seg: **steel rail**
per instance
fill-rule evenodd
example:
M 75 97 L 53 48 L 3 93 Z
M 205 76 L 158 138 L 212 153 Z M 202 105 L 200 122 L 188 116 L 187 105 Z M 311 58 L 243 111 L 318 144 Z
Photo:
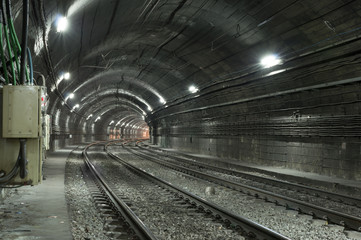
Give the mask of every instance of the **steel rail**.
M 190 160 L 181 157 L 173 156 L 169 156 L 168 154 L 161 152 L 157 152 L 144 147 L 137 144 L 138 147 L 142 149 L 150 152 L 155 154 L 170 158 L 180 161 L 182 161 L 195 166 L 201 166 L 208 169 L 220 172 L 227 174 L 241 177 L 250 180 L 270 185 L 277 187 L 282 187 L 291 190 L 302 192 L 326 199 L 330 199 L 334 201 L 341 202 L 348 205 L 354 206 L 361 207 L 361 199 L 356 198 L 349 196 L 335 193 L 315 188 L 306 186 L 300 184 L 287 182 L 280 180 L 273 179 L 265 177 L 258 176 L 235 170 L 233 170 L 208 164 Z
M 193 205 L 197 205 L 199 209 L 203 210 L 215 217 L 219 219 L 224 219 L 223 221 L 230 226 L 240 230 L 244 233 L 246 237 L 253 239 L 276 240 L 289 240 L 291 239 L 278 233 L 270 229 L 248 219 L 241 216 L 235 214 L 215 204 L 209 202 L 204 199 L 197 196 L 180 188 L 157 177 L 149 173 L 130 164 L 123 159 L 108 150 L 107 147 L 114 142 L 106 144 L 105 149 L 108 155 L 114 159 L 120 162 L 130 169 L 140 174 L 159 185 L 166 188 L 171 189 L 181 198 L 185 199 Z
M 124 148 L 138 156 L 155 162 L 166 167 L 203 179 L 224 186 L 265 200 L 271 202 L 284 206 L 289 209 L 293 209 L 305 214 L 312 215 L 313 217 L 323 219 L 335 224 L 341 225 L 353 230 L 361 231 L 361 218 L 356 217 L 318 206 L 295 199 L 283 196 L 279 194 L 274 193 L 254 187 L 249 186 L 244 184 L 234 182 L 204 173 L 194 170 L 183 167 L 148 156 L 142 153 L 136 152 L 128 148 Z
M 134 232 L 137 237 L 142 240 L 158 240 L 153 234 L 136 215 L 127 205 L 124 201 L 123 201 L 114 193 L 101 175 L 96 169 L 94 165 L 90 162 L 89 157 L 87 153 L 88 148 L 95 145 L 104 144 L 109 142 L 96 142 L 86 146 L 82 153 L 84 158 L 84 162 L 96 180 L 99 184 L 98 185 L 112 202 L 116 210 L 123 216 L 125 221 L 129 224 L 130 227 Z

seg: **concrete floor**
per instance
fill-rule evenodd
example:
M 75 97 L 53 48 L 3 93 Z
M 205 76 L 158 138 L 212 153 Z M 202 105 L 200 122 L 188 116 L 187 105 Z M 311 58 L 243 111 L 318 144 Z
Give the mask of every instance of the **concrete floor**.
M 44 176 L 47 178 L 41 184 L 33 187 L 29 186 L 10 190 L 10 196 L 5 199 L 0 205 L 0 239 L 10 240 L 15 239 L 61 239 L 63 240 L 72 239 L 69 220 L 68 211 L 65 199 L 64 186 L 64 177 L 65 163 L 68 156 L 73 147 L 69 147 L 58 151 L 49 155 L 44 165 Z

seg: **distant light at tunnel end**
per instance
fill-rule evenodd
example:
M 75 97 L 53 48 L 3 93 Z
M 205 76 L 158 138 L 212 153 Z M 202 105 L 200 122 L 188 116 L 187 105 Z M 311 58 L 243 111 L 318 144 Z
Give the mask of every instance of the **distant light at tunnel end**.
M 261 62 L 261 64 L 264 68 L 268 68 L 272 67 L 281 63 L 281 61 L 278 57 L 277 55 L 271 54 L 273 55 L 268 55 L 262 58 L 260 64 Z
M 57 32 L 62 32 L 66 31 L 66 30 L 68 26 L 68 21 L 66 17 L 62 16 L 63 17 L 59 17 L 56 23 L 57 27 Z

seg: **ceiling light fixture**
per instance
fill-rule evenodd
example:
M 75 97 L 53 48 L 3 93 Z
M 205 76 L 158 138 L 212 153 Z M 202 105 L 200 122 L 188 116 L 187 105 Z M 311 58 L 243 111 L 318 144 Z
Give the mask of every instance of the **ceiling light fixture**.
M 193 85 L 191 85 L 188 90 L 192 93 L 195 93 L 199 91 L 199 89 Z
M 65 103 L 68 99 L 72 99 L 74 97 L 74 93 L 70 93 L 65 99 Z
M 160 103 L 165 104 L 166 104 L 166 102 L 164 98 L 162 97 L 159 98 Z
M 79 104 L 76 104 L 72 109 L 73 112 L 76 108 L 79 108 Z
M 268 55 L 261 59 L 261 64 L 264 68 L 268 68 L 272 67 L 281 63 L 281 61 L 278 57 L 277 55 Z
M 57 21 L 57 32 L 63 32 L 67 29 L 68 25 L 68 21 L 66 17 L 59 17 L 59 19 Z
M 71 73 L 67 72 L 63 74 L 63 78 L 66 80 L 70 79 L 70 74 Z

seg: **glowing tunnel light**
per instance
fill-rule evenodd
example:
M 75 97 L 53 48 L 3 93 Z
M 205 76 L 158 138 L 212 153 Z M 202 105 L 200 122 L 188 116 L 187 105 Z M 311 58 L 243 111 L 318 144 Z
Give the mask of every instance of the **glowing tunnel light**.
M 71 79 L 70 78 L 70 74 L 71 73 L 67 72 L 62 75 L 65 80 Z
M 199 91 L 199 90 L 196 86 L 192 85 L 191 85 L 188 90 L 192 93 L 195 93 Z
M 68 21 L 66 17 L 60 17 L 57 21 L 56 26 L 57 24 L 57 32 L 63 32 L 67 29 L 68 25 Z
M 268 68 L 272 67 L 281 63 L 281 60 L 275 55 L 268 55 L 261 59 L 261 64 L 264 68 Z
M 75 98 L 73 97 L 75 96 L 74 93 L 70 93 L 65 99 L 65 102 L 69 99 Z
M 73 110 L 77 108 L 79 108 L 79 104 L 76 104 L 73 108 Z
M 102 118 L 100 117 L 99 115 L 94 122 L 96 122 Z
M 164 98 L 162 97 L 159 98 L 160 103 L 165 104 L 166 104 L 166 102 Z

